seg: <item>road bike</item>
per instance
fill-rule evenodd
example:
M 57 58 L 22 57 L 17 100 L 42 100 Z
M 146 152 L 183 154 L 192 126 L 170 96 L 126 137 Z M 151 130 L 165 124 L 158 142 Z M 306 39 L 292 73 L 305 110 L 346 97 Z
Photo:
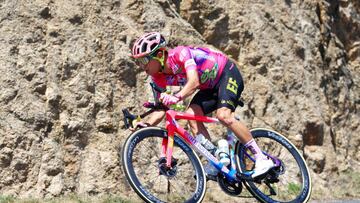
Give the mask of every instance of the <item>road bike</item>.
M 135 120 L 145 117 L 155 110 L 161 109 L 166 111 L 166 128 L 154 127 L 147 127 L 134 131 L 127 139 L 119 155 L 122 161 L 122 167 L 129 183 L 135 192 L 146 202 L 201 202 L 205 195 L 207 179 L 203 165 L 198 155 L 201 155 L 219 171 L 216 180 L 223 191 L 232 196 L 240 196 L 244 185 L 251 194 L 260 202 L 307 202 L 311 192 L 311 179 L 308 168 L 304 159 L 297 149 L 286 137 L 275 131 L 262 128 L 258 128 L 250 130 L 253 137 L 266 156 L 273 161 L 275 166 L 262 176 L 252 179 L 250 173 L 254 167 L 255 159 L 249 150 L 228 130 L 230 164 L 225 166 L 211 153 L 202 146 L 192 135 L 179 125 L 177 119 L 194 120 L 209 123 L 218 123 L 218 119 L 205 116 L 199 116 L 174 110 L 166 107 L 155 99 L 155 103 L 147 106 L 151 109 L 141 115 L 133 115 L 127 109 L 123 109 L 125 127 L 129 128 Z M 163 92 L 164 90 L 151 83 L 153 92 Z

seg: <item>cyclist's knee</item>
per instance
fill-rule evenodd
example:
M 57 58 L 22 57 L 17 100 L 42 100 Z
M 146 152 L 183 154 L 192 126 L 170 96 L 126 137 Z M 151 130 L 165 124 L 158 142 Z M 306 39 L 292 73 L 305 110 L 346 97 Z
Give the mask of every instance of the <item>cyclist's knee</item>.
M 235 122 L 234 116 L 232 114 L 231 110 L 227 108 L 221 108 L 216 111 L 216 116 L 220 122 L 226 126 L 230 126 L 233 122 Z

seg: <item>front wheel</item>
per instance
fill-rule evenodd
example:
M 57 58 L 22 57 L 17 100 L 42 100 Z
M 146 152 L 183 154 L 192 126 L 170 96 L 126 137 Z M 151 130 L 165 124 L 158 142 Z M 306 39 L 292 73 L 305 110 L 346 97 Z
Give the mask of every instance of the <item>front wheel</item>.
M 245 185 L 255 198 L 262 202 L 289 202 L 296 203 L 307 202 L 310 196 L 311 190 L 311 180 L 308 168 L 302 156 L 293 144 L 281 134 L 274 131 L 259 128 L 251 130 L 251 133 L 256 142 L 263 153 L 277 162 L 277 167 L 275 167 L 269 171 L 264 179 L 256 181 L 244 181 Z M 238 144 L 236 149 L 237 159 L 236 159 L 238 170 L 243 173 L 254 169 L 254 159 L 250 151 L 241 144 Z
M 124 145 L 122 153 L 122 162 L 124 171 L 127 179 L 131 186 L 142 199 L 147 202 L 200 202 L 204 198 L 206 187 L 206 179 L 204 171 L 199 158 L 189 146 L 182 140 L 178 137 L 174 136 L 174 142 L 172 166 L 169 170 L 166 166 L 166 159 L 161 156 L 163 139 L 167 139 L 167 131 L 163 129 L 154 127 L 148 127 L 135 132 L 129 136 Z

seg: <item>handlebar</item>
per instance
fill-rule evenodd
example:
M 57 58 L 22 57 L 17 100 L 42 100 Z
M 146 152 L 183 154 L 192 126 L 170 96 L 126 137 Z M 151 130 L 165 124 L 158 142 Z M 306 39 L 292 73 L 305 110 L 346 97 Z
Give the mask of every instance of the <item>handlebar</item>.
M 122 109 L 122 110 L 124 117 L 124 123 L 127 130 L 129 127 L 133 127 L 132 121 L 133 122 L 136 118 L 136 116 L 132 114 L 127 110 L 129 109 Z
M 153 94 L 155 101 L 154 103 L 148 103 L 145 107 L 151 109 L 146 112 L 140 115 L 135 115 L 130 113 L 126 108 L 122 110 L 124 117 L 124 123 L 126 128 L 133 127 L 131 128 L 135 127 L 133 125 L 134 120 L 138 119 L 142 119 L 156 110 L 168 110 L 169 108 L 161 103 L 162 102 L 158 101 L 157 93 L 162 93 L 166 91 L 166 89 L 160 87 L 155 84 L 156 83 L 151 82 L 150 85 L 152 89 Z

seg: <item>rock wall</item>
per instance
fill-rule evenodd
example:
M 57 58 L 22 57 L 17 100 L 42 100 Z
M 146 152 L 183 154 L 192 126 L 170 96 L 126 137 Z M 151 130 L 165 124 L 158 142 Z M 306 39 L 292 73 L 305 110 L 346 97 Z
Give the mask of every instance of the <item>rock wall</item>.
M 237 111 L 250 127 L 269 127 L 277 130 L 288 136 L 303 152 L 312 174 L 314 185 L 314 199 L 359 197 L 356 192 L 330 193 L 350 181 L 351 176 L 345 176 L 345 180 L 336 177 L 341 174 L 360 170 L 360 137 L 356 135 L 360 128 L 359 100 L 360 56 L 360 4 L 357 0 L 277 1 L 259 0 L 255 1 L 175 0 L 71 1 L 67 0 L 18 1 L 2 0 L 0 6 L 0 191 L 4 195 L 43 197 L 61 196 L 75 193 L 81 195 L 131 194 L 120 167 L 117 152 L 129 132 L 123 128 L 121 108 L 128 107 L 135 112 L 141 112 L 141 103 L 146 100 L 146 75 L 138 69 L 129 56 L 129 48 L 136 37 L 147 31 L 160 31 L 166 36 L 170 47 L 185 44 L 204 44 L 216 47 L 238 61 L 246 85 L 243 96 L 247 105 Z M 217 197 L 208 192 L 208 201 L 218 201 Z M 210 191 L 216 190 L 216 185 L 210 186 Z

